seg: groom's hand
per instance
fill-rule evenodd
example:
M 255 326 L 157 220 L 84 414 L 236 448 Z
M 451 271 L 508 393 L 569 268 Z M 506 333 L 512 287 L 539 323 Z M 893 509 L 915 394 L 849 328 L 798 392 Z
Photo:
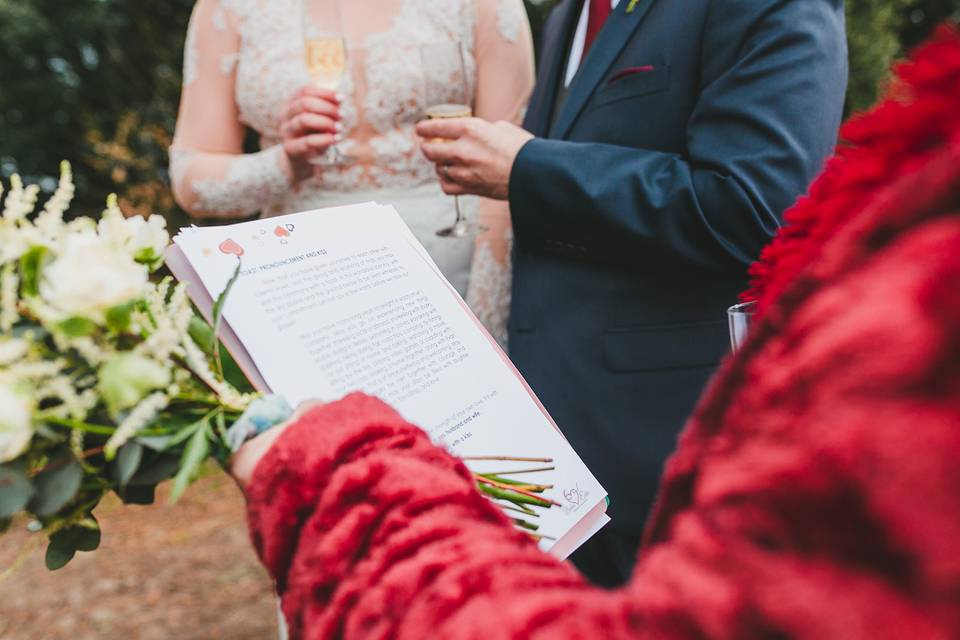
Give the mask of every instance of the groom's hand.
M 473 194 L 504 201 L 508 198 L 509 180 L 514 161 L 520 150 L 534 136 L 516 125 L 506 122 L 491 123 L 478 118 L 426 120 L 417 124 L 417 134 L 424 139 L 421 145 L 422 151 L 429 160 L 435 163 L 443 191 L 450 195 Z

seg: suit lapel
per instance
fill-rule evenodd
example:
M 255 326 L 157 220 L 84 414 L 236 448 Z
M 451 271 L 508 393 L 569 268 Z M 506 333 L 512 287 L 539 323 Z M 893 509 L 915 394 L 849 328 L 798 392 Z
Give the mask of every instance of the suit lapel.
M 544 40 L 541 47 L 541 58 L 537 81 L 524 122 L 525 128 L 539 138 L 546 135 L 552 115 L 557 88 L 562 81 L 570 40 L 582 3 L 578 0 L 566 0 L 555 8 L 551 20 L 558 26 L 544 34 Z
M 560 139 L 565 137 L 609 68 L 626 45 L 655 0 L 620 0 L 617 9 L 608 19 L 580 67 L 569 88 L 569 92 L 562 111 L 549 132 L 549 137 Z

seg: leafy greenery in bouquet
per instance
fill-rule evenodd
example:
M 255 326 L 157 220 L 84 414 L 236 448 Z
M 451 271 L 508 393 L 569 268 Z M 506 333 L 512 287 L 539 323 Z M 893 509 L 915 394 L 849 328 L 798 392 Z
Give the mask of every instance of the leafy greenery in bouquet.
M 92 511 L 106 494 L 113 491 L 126 503 L 151 504 L 156 484 L 173 477 L 172 497 L 180 496 L 210 456 L 224 462 L 228 459 L 227 430 L 256 396 L 215 337 L 214 329 L 194 312 L 184 285 L 157 276 L 169 238 L 163 217 L 125 217 L 112 196 L 99 220 L 82 216 L 65 223 L 64 216 L 74 192 L 69 164 L 63 163 L 58 189 L 35 217 L 38 187 L 25 185 L 13 175 L 0 220 L 0 522 L 0 533 L 10 526 L 12 516 L 25 511 L 50 536 L 45 560 L 50 570 L 64 566 L 79 551 L 91 551 L 99 545 L 100 531 Z

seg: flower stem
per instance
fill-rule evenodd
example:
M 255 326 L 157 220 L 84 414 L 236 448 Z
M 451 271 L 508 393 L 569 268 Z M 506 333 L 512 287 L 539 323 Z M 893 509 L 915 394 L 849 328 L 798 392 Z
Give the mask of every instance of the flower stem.
M 95 425 L 80 421 L 61 418 L 47 417 L 43 419 L 48 423 L 54 425 L 100 435 L 111 435 L 116 431 L 116 427 L 105 426 L 101 425 Z
M 552 463 L 554 459 L 550 458 L 511 457 L 507 456 L 465 456 L 460 459 L 467 461 L 506 461 L 527 462 Z
M 489 494 L 513 502 L 524 502 L 528 504 L 533 504 L 541 506 L 559 506 L 559 503 L 547 498 L 535 495 L 535 494 L 497 483 L 482 477 L 475 477 L 476 481 L 481 485 L 479 489 Z
M 552 471 L 556 469 L 553 465 L 548 467 L 542 467 L 517 470 L 510 470 L 489 472 L 482 475 L 486 476 L 500 476 L 520 474 L 543 472 Z

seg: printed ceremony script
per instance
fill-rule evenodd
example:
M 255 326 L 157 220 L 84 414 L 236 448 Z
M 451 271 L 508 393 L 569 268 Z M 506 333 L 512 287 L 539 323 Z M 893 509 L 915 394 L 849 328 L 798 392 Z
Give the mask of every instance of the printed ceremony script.
M 557 504 L 537 516 L 541 548 L 563 559 L 606 524 L 606 492 L 582 462 L 507 357 L 451 287 L 392 207 L 370 203 L 301 213 L 225 226 L 182 229 L 167 253 L 167 264 L 179 280 L 188 282 L 190 296 L 208 319 L 214 302 L 234 275 L 239 261 L 240 273 L 223 306 L 222 340 L 257 390 L 283 395 L 294 406 L 308 398 L 331 402 L 355 390 L 383 399 L 455 455 L 469 457 L 550 458 L 550 468 L 540 471 L 525 469 L 524 481 L 550 486 L 543 494 Z M 522 469 L 524 463 L 492 460 L 468 460 L 468 466 L 477 473 L 498 473 Z

